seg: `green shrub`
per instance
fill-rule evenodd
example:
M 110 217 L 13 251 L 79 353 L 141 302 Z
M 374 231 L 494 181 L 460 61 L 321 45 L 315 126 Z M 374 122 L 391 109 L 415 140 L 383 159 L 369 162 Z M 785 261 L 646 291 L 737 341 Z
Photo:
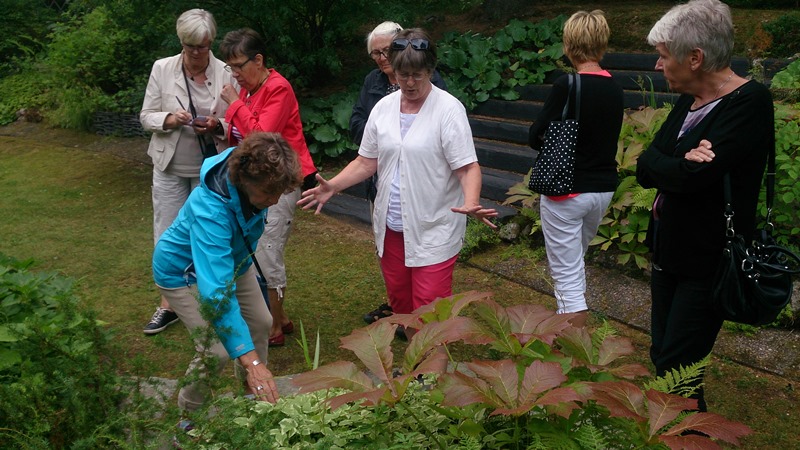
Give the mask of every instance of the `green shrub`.
M 439 68 L 448 85 L 448 91 L 464 103 L 467 109 L 472 109 L 479 103 L 484 102 L 490 98 L 501 98 L 507 100 L 514 100 L 520 97 L 515 87 L 542 83 L 546 74 L 557 67 L 557 62 L 563 54 L 561 39 L 561 29 L 565 20 L 562 15 L 554 19 L 535 23 L 513 20 L 504 28 L 491 37 L 478 34 L 447 33 L 438 44 Z
M 800 60 L 795 60 L 782 70 L 775 74 L 771 81 L 771 88 L 788 89 L 800 89 Z
M 303 123 L 303 130 L 310 152 L 316 163 L 320 163 L 324 157 L 336 158 L 348 152 L 355 152 L 359 148 L 352 142 L 349 132 L 349 120 L 359 91 L 354 88 L 347 92 L 339 92 L 326 97 L 304 99 L 300 102 L 301 116 Z
M 764 30 L 772 36 L 772 44 L 770 48 L 771 57 L 790 57 L 800 52 L 800 12 L 794 11 L 782 15 L 776 19 L 763 25 Z
M 110 336 L 92 312 L 79 309 L 78 300 L 72 292 L 72 281 L 56 275 L 29 271 L 33 261 L 15 261 L 0 254 L 0 381 L 0 447 L 5 448 L 58 448 L 71 447 L 73 443 L 83 442 L 86 448 L 102 447 L 95 437 L 99 427 L 109 431 L 111 418 L 117 417 L 117 408 L 122 394 L 117 388 L 119 381 L 107 352 Z M 122 435 L 121 422 L 111 434 Z
M 499 243 L 501 240 L 497 232 L 485 224 L 476 220 L 468 216 L 466 231 L 463 246 L 459 254 L 459 260 L 463 261 L 467 260 L 476 252 L 484 247 Z

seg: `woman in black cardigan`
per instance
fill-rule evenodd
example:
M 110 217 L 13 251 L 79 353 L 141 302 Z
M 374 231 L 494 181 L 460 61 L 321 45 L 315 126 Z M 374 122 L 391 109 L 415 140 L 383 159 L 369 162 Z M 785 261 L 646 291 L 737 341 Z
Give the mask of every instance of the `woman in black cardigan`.
M 586 288 L 584 258 L 590 242 L 595 236 L 618 183 L 616 159 L 617 144 L 623 117 L 623 90 L 599 64 L 607 47 L 610 31 L 602 11 L 597 10 L 590 12 L 578 11 L 565 22 L 563 35 L 564 51 L 577 71 L 581 83 L 580 120 L 575 160 L 573 192 L 562 196 L 540 196 L 540 214 L 550 272 L 553 279 L 559 313 L 577 313 L 572 323 L 578 327 L 585 324 L 588 309 L 585 297 Z M 550 94 L 529 133 L 530 146 L 538 151 L 541 147 L 546 130 L 551 121 L 560 120 L 569 92 L 568 78 L 565 74 L 555 81 Z M 574 93 L 570 98 L 568 119 L 575 117 Z
M 651 332 L 651 358 L 659 377 L 671 370 L 698 362 L 711 352 L 723 321 L 711 308 L 712 281 L 724 246 L 725 227 L 722 180 L 725 173 L 731 174 L 733 208 L 736 214 L 736 232 L 748 237 L 754 230 L 758 196 L 769 149 L 774 148 L 774 117 L 771 95 L 763 85 L 737 76 L 730 67 L 733 44 L 733 26 L 728 6 L 716 0 L 694 0 L 669 10 L 651 29 L 647 40 L 660 53 L 656 68 L 662 71 L 671 89 L 682 94 L 649 147 L 638 159 L 637 178 L 642 187 L 658 189 L 648 232 L 648 244 L 653 254 Z M 708 410 L 699 380 L 696 395 L 700 412 Z

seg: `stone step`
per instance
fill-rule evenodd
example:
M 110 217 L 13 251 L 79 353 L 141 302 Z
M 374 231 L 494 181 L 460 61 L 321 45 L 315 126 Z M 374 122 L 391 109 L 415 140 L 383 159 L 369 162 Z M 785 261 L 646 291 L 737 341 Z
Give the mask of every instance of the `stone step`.
M 528 132 L 532 119 L 528 122 L 518 121 L 514 121 L 502 118 L 474 115 L 470 115 L 469 120 L 472 131 L 473 137 L 481 138 L 491 140 L 508 142 L 520 145 L 527 145 L 528 141 Z
M 524 100 L 508 101 L 497 99 L 491 99 L 479 104 L 471 113 L 475 115 L 493 117 L 502 117 L 508 119 L 523 121 L 533 121 L 537 116 L 541 110 L 543 105 L 543 101 L 534 101 Z
M 482 168 L 488 168 L 523 174 L 527 173 L 531 166 L 536 153 L 533 149 L 526 145 L 520 145 L 497 141 L 479 138 L 475 138 L 474 141 L 479 162 Z

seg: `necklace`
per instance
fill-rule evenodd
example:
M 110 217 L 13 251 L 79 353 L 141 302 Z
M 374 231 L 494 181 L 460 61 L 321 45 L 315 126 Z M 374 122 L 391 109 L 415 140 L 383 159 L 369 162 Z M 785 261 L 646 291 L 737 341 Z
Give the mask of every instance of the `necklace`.
M 196 72 L 192 72 L 186 64 L 185 61 L 183 65 L 185 71 L 189 73 L 189 77 L 193 82 L 195 77 L 196 76 L 205 72 L 209 65 L 210 61 L 206 63 L 206 64 L 202 69 Z
M 267 70 L 266 76 L 256 85 L 254 89 L 252 89 L 249 93 L 250 96 L 254 95 L 260 88 L 269 77 L 271 71 Z
M 717 99 L 722 88 L 731 80 L 734 73 L 732 70 L 731 72 L 727 78 L 717 89 L 712 100 L 713 100 Z
M 590 63 L 581 66 L 577 68 L 577 71 L 580 72 L 586 71 L 587 68 L 595 67 L 598 69 L 600 69 L 601 68 L 599 64 L 595 63 Z

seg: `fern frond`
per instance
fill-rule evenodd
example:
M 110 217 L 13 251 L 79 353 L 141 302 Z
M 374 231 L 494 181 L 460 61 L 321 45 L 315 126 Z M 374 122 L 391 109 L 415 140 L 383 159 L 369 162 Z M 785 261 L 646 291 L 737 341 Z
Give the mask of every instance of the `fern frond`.
M 662 392 L 680 395 L 684 397 L 689 397 L 697 392 L 697 391 L 703 384 L 702 382 L 698 383 L 702 378 L 705 368 L 710 364 L 710 355 L 707 355 L 705 358 L 687 367 L 682 366 L 677 369 L 673 369 L 661 377 L 658 377 L 644 385 L 645 390 L 652 389 Z
M 585 424 L 573 432 L 573 437 L 580 445 L 580 449 L 595 450 L 603 450 L 611 448 L 608 441 L 604 438 L 604 433 L 593 425 L 591 424 Z
M 603 322 L 592 334 L 592 343 L 595 348 L 599 348 L 602 343 L 609 337 L 616 336 L 617 334 L 616 330 L 609 324 L 607 320 L 603 320 Z

